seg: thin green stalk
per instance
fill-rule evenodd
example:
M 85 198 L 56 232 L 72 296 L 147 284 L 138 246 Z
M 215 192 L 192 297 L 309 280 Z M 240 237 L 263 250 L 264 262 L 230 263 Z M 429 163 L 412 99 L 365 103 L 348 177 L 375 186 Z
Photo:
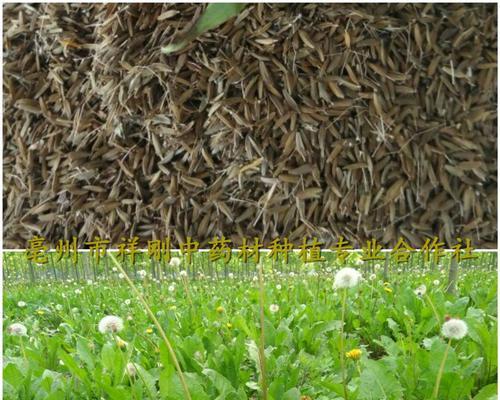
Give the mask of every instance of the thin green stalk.
M 319 272 L 316 277 L 317 284 L 316 287 L 316 299 L 320 300 L 320 294 L 321 286 L 320 288 L 321 278 Z
M 436 309 L 430 297 L 426 294 L 424 296 L 428 302 L 432 309 L 435 317 L 438 324 L 438 325 L 441 324 L 441 319 L 438 314 Z
M 183 283 L 184 289 L 190 305 L 192 307 L 194 307 L 193 304 L 189 288 L 188 280 L 187 276 L 181 276 L 181 280 Z
M 139 370 L 140 369 L 137 369 L 137 373 L 143 382 L 145 386 L 151 400 L 155 400 L 155 397 L 148 383 L 145 378 Z
M 260 302 L 260 335 L 259 358 L 260 362 L 261 376 L 262 396 L 263 400 L 267 400 L 268 398 L 267 388 L 266 373 L 265 350 L 265 342 L 264 319 L 264 284 L 263 279 L 262 268 L 260 265 L 258 268 L 259 278 L 260 297 L 259 295 Z
M 133 389 L 132 386 L 135 385 L 136 380 L 135 377 L 129 375 L 129 378 L 131 385 L 131 390 L 132 400 L 135 400 L 136 398 L 136 396 L 134 390 L 132 390 Z
M 117 346 L 121 356 L 123 365 L 123 372 L 122 372 L 119 384 L 121 384 L 126 374 L 126 369 L 128 357 L 126 359 L 121 349 L 119 344 L 119 340 L 116 334 L 114 333 L 112 334 L 113 340 Z
M 22 336 L 20 336 L 20 344 L 21 352 L 23 356 L 23 357 L 27 362 L 27 358 L 24 345 L 24 341 Z
M 371 288 L 370 303 L 372 304 L 371 311 L 371 315 L 374 315 L 375 309 L 377 305 L 377 303 L 376 299 L 373 299 L 373 292 L 375 288 L 373 283 L 371 284 Z
M 348 392 L 346 378 L 345 360 L 344 359 L 345 355 L 344 340 L 344 325 L 346 308 L 347 292 L 347 287 L 343 291 L 342 303 L 341 320 L 340 344 L 340 360 L 342 376 L 342 380 L 344 395 L 345 400 L 348 400 Z
M 408 323 L 406 326 L 408 339 L 409 343 L 407 349 L 405 345 L 404 348 L 405 353 L 409 353 L 410 356 L 413 361 L 410 365 L 411 371 L 412 371 L 414 387 L 416 387 L 417 383 L 417 379 L 416 370 L 415 366 L 417 365 L 416 360 L 416 356 L 414 347 L 412 344 L 414 343 L 412 334 L 413 330 L 412 324 L 412 320 L 410 319 Z M 403 338 L 402 341 L 404 343 Z
M 440 384 L 448 354 L 451 346 L 451 338 L 450 338 L 447 345 L 443 358 L 441 362 L 440 366 L 433 391 L 432 400 L 437 400 L 438 398 Z
M 113 255 L 110 253 L 109 255 L 116 266 L 124 276 L 127 282 L 139 300 L 143 305 L 147 313 L 157 328 L 163 340 L 166 345 L 173 362 L 178 374 L 184 391 L 185 397 L 188 400 L 192 399 L 183 373 L 178 360 L 176 356 L 172 346 L 159 322 L 143 297 L 122 267 Z

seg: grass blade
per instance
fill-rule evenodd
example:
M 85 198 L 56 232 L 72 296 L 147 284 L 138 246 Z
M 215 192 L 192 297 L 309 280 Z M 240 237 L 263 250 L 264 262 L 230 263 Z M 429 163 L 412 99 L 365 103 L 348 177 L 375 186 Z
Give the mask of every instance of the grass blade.
M 246 7 L 246 3 L 212 3 L 208 5 L 206 10 L 190 31 L 181 39 L 162 48 L 162 52 L 166 54 L 170 54 L 174 52 L 182 50 L 183 48 L 198 36 L 208 31 L 217 27 L 238 14 Z

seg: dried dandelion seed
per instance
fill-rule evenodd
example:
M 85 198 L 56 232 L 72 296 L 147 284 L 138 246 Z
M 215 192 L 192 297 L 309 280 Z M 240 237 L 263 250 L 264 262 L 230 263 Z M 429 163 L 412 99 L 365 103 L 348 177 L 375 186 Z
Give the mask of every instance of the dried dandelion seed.
M 138 236 L 142 242 L 170 236 L 174 244 L 191 236 L 204 245 L 221 232 L 239 246 L 243 235 L 260 237 L 267 246 L 277 235 L 298 244 L 304 236 L 317 237 L 329 247 L 342 235 L 358 248 L 371 238 L 390 248 L 402 237 L 414 247 L 421 247 L 425 237 L 435 236 L 451 247 L 458 237 L 470 237 L 476 247 L 497 247 L 496 54 L 490 50 L 497 47 L 496 6 L 492 4 L 348 4 L 343 12 L 332 12 L 334 4 L 303 4 L 292 8 L 277 4 L 247 6 L 243 18 L 236 17 L 193 41 L 179 54 L 163 56 L 157 48 L 177 41 L 175 26 L 188 26 L 198 20 L 205 6 L 198 4 L 79 4 L 71 7 L 48 3 L 32 5 L 10 3 L 4 6 L 4 236 L 6 248 L 24 248 L 35 233 L 52 243 L 75 236 L 79 244 L 104 235 L 117 244 L 125 232 Z M 481 40 L 467 32 L 481 31 Z M 406 60 L 417 60 L 418 68 Z M 254 12 L 260 6 L 265 12 Z

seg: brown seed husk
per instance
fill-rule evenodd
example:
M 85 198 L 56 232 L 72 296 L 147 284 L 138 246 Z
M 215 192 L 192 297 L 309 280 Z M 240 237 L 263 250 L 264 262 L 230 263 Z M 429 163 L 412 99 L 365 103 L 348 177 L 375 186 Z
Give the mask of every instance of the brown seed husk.
M 33 235 L 42 235 L 51 243 L 76 235 L 81 242 L 100 236 L 117 243 L 124 236 L 138 236 L 144 241 L 169 236 L 175 241 L 191 236 L 204 244 L 218 234 L 240 244 L 242 235 L 261 238 L 265 243 L 284 235 L 297 244 L 305 236 L 316 236 L 330 245 L 342 235 L 358 247 L 373 237 L 385 246 L 393 246 L 400 237 L 419 248 L 427 237 L 437 236 L 450 246 L 459 237 L 470 237 L 476 247 L 496 247 L 497 235 L 497 111 L 497 9 L 495 4 L 257 4 L 249 5 L 242 14 L 192 42 L 181 53 L 165 56 L 159 49 L 189 30 L 206 6 L 193 4 L 4 4 L 4 247 L 22 248 Z

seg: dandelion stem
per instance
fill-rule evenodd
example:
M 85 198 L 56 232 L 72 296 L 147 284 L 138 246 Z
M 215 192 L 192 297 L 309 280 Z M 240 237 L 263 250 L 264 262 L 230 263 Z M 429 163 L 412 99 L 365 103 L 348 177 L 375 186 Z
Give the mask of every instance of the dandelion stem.
M 147 313 L 157 328 L 162 338 L 166 345 L 173 362 L 178 374 L 184 391 L 185 397 L 187 400 L 191 400 L 191 396 L 181 368 L 172 346 L 159 322 L 139 291 L 134 284 L 130 279 L 120 264 L 112 254 L 109 256 L 120 271 L 124 276 L 127 282 L 139 300 L 143 305 Z
M 348 394 L 346 378 L 345 362 L 344 357 L 345 357 L 344 340 L 344 326 L 346 306 L 347 294 L 347 287 L 343 291 L 341 316 L 340 345 L 340 361 L 342 376 L 342 380 L 344 395 L 345 400 L 348 400 Z
M 437 400 L 438 398 L 440 384 L 448 354 L 451 346 L 451 338 L 450 338 L 447 345 L 443 358 L 441 362 L 440 366 L 433 391 L 432 400 Z
M 114 332 L 112 335 L 114 341 L 117 346 L 118 350 L 120 353 L 123 365 L 123 372 L 122 372 L 119 384 L 121 384 L 126 374 L 127 359 L 125 357 L 121 349 L 119 344 L 120 342 L 116 334 Z
M 21 352 L 23 356 L 23 357 L 27 362 L 27 358 L 25 349 L 24 344 L 24 340 L 22 336 L 20 338 L 20 344 Z
M 263 400 L 267 400 L 268 396 L 267 391 L 266 372 L 265 351 L 265 342 L 264 319 L 264 283 L 263 278 L 262 267 L 258 265 L 260 297 L 259 295 L 260 303 L 260 335 L 259 358 L 260 362 L 261 376 L 262 396 Z
M 441 324 L 441 319 L 429 295 L 426 294 L 424 295 L 426 299 L 431 307 L 435 316 L 436 320 L 438 324 Z
M 187 276 L 181 276 L 181 279 L 183 283 L 184 289 L 186 293 L 190 306 L 193 307 L 193 304 L 189 288 Z
M 356 367 L 359 375 L 361 376 L 362 373 L 360 367 L 358 360 L 356 363 Z

